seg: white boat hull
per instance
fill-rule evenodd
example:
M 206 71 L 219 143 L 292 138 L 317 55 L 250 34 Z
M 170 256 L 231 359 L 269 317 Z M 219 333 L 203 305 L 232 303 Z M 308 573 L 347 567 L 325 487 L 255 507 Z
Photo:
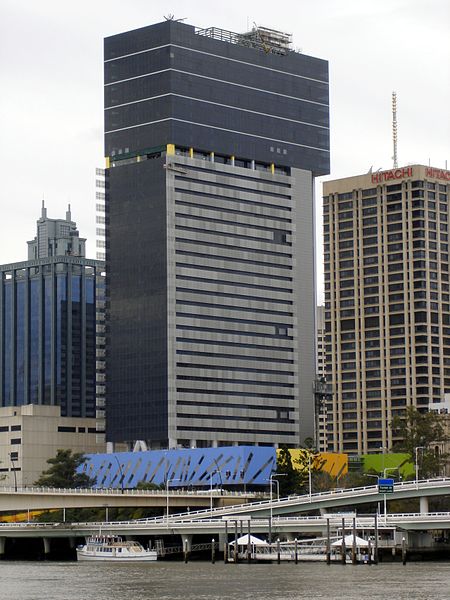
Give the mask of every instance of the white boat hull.
M 103 552 L 100 556 L 100 554 L 88 553 L 81 550 L 77 550 L 77 561 L 114 562 L 149 562 L 157 560 L 157 555 L 156 551 L 151 551 L 144 554 L 131 556 L 122 555 L 118 556 L 105 556 Z
M 84 545 L 77 547 L 77 561 L 84 561 L 125 562 L 148 562 L 157 560 L 157 551 L 149 548 L 145 549 L 138 541 L 124 541 L 120 536 L 106 535 L 100 535 L 94 536 L 90 536 Z

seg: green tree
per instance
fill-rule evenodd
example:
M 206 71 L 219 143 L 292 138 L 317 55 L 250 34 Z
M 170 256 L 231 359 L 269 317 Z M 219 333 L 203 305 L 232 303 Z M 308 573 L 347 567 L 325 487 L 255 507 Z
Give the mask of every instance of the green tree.
M 164 483 L 159 484 L 142 481 L 136 485 L 136 489 L 141 490 L 163 490 L 166 488 L 165 487 Z
M 405 416 L 397 416 L 392 420 L 391 425 L 393 436 L 400 439 L 394 444 L 394 450 L 406 452 L 411 456 L 411 460 L 415 463 L 416 453 L 419 460 L 419 470 L 421 478 L 431 477 L 440 475 L 448 457 L 447 454 L 440 453 L 435 450 L 436 443 L 444 442 L 448 439 L 445 433 L 444 417 L 434 412 L 420 412 L 414 407 L 411 406 L 406 409 Z
M 282 476 L 276 478 L 279 482 L 280 495 L 281 497 L 293 494 L 302 493 L 300 492 L 303 482 L 303 474 L 294 466 L 291 454 L 287 446 L 284 445 L 280 447 L 277 458 L 277 466 L 276 470 L 277 474 Z
M 78 467 L 84 463 L 86 459 L 82 453 L 74 453 L 69 449 L 58 449 L 56 456 L 47 460 L 47 462 L 50 466 L 47 470 L 43 472 L 39 478 L 35 483 L 36 486 L 50 487 L 71 488 L 86 487 L 91 487 L 95 484 L 95 480 L 83 473 L 77 473 Z
M 285 496 L 293 494 L 302 494 L 307 492 L 309 487 L 309 469 L 311 465 L 312 486 L 313 492 L 315 487 L 314 483 L 317 478 L 317 488 L 323 487 L 323 482 L 319 480 L 319 474 L 325 461 L 320 458 L 320 454 L 309 448 L 300 448 L 298 459 L 293 459 L 288 446 L 281 446 L 278 454 L 277 463 L 277 474 L 282 476 L 276 478 L 279 480 L 280 492 L 280 496 Z

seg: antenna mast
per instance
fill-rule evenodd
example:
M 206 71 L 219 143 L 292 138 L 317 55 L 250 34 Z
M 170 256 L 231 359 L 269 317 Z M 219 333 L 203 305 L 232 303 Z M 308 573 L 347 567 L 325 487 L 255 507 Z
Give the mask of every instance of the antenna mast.
M 397 144 L 397 137 L 398 133 L 397 126 L 397 96 L 395 91 L 392 92 L 392 125 L 393 147 L 393 168 L 398 168 Z

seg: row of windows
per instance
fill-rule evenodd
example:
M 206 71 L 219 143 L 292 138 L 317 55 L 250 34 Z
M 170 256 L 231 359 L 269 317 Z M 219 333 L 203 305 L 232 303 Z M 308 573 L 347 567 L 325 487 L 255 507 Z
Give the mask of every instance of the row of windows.
M 245 355 L 239 355 L 222 352 L 207 352 L 195 350 L 196 351 L 181 350 L 177 350 L 176 354 L 180 356 L 191 356 L 213 358 L 218 358 L 239 359 L 239 361 L 269 362 L 276 364 L 294 364 L 293 360 L 289 358 L 278 358 L 270 357 L 270 358 L 258 356 L 252 356 L 250 352 Z M 278 347 L 274 346 L 271 350 L 278 350 Z M 260 348 L 261 347 L 253 345 L 252 347 Z M 221 341 L 216 344 L 221 346 Z M 262 348 L 268 348 L 265 344 Z M 248 348 L 250 346 L 244 346 Z
M 182 287 L 177 287 L 176 291 L 190 294 L 194 295 L 205 296 L 205 297 L 210 296 L 216 298 L 220 297 L 225 298 L 231 298 L 239 300 L 241 299 L 245 299 L 272 304 L 293 305 L 292 300 L 277 299 L 259 296 L 237 293 L 226 292 L 210 291 L 204 289 L 200 290 Z
M 198 282 L 204 284 L 210 284 L 222 286 L 229 285 L 227 286 L 232 286 L 237 289 L 242 288 L 253 288 L 261 290 L 268 290 L 272 292 L 277 292 L 292 293 L 292 287 L 280 287 L 269 285 L 249 283 L 248 282 L 242 283 L 234 281 L 231 282 L 223 279 L 215 279 L 182 275 L 176 274 L 176 282 L 186 281 L 193 282 Z M 266 282 L 270 284 L 270 281 Z

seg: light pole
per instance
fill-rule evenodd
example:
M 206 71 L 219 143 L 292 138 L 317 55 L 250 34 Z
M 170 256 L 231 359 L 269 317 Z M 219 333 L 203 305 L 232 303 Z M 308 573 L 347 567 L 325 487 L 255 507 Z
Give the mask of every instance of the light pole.
M 168 528 L 169 524 L 169 486 L 171 482 L 176 481 L 181 481 L 181 479 L 179 478 L 168 478 L 166 481 L 166 525 Z
M 386 478 L 386 473 L 389 471 L 397 471 L 399 475 L 399 479 L 400 477 L 400 472 L 399 467 L 395 467 L 391 468 L 385 468 L 383 474 L 384 472 L 384 478 Z
M 217 471 L 219 475 L 220 481 L 220 490 L 222 496 L 223 494 L 223 482 L 222 473 L 218 463 L 216 459 L 213 459 L 214 462 L 217 468 Z
M 285 476 L 288 474 L 284 473 L 272 473 L 269 478 L 270 486 L 270 524 L 269 543 L 273 542 L 272 541 L 272 530 L 273 512 L 273 508 L 272 504 L 273 500 L 272 491 L 274 481 L 277 485 L 277 498 L 279 501 L 279 484 L 278 480 L 274 478 L 278 476 Z
M 119 470 L 120 474 L 121 492 L 123 495 L 124 491 L 124 474 L 122 468 L 122 466 L 119 461 L 116 455 L 114 455 L 114 457 L 117 463 Z
M 419 446 L 415 447 L 415 473 L 416 489 L 418 488 L 419 472 L 418 453 L 419 450 L 422 450 L 422 456 L 423 454 L 423 450 L 425 450 L 425 446 Z
M 387 497 L 385 492 L 384 495 L 384 514 L 385 522 L 386 524 L 387 510 Z M 398 471 L 399 473 L 399 468 L 397 467 L 393 467 L 395 468 L 385 468 L 383 471 L 383 475 L 385 479 L 386 477 L 386 473 L 389 471 Z
M 309 500 L 310 504 L 312 500 L 312 482 L 311 463 L 311 455 L 312 454 L 308 453 L 308 469 L 309 489 Z
M 385 465 L 385 451 L 387 451 L 387 447 L 381 446 L 380 449 L 382 453 L 382 471 L 384 471 Z
M 210 477 L 210 510 L 212 513 L 213 507 L 213 476 L 216 474 L 217 470 L 216 472 L 215 470 L 211 472 Z

